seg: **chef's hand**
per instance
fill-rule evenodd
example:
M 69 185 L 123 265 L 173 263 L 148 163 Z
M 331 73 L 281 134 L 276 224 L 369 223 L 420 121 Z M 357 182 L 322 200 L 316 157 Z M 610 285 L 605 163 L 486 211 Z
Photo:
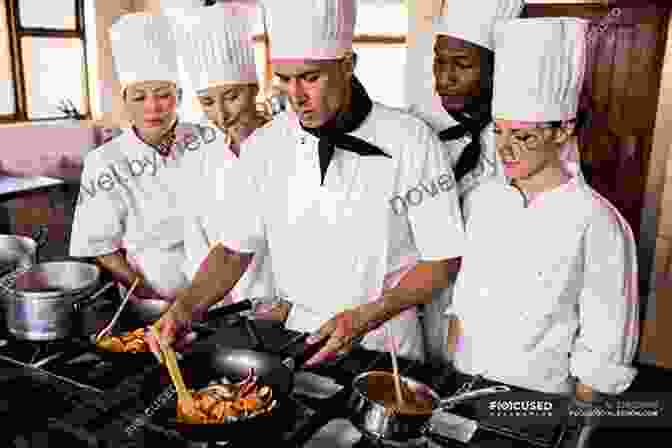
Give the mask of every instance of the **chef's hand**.
M 196 335 L 192 330 L 192 322 L 195 316 L 195 312 L 186 310 L 176 301 L 159 320 L 152 325 L 158 330 L 163 343 L 167 346 L 174 345 L 176 350 L 181 351 L 196 339 Z M 150 350 L 162 364 L 163 361 L 159 341 L 157 341 L 152 332 L 148 330 L 146 333 L 145 338 Z
M 373 313 L 373 310 L 369 304 L 364 304 L 349 310 L 339 313 L 331 319 L 322 325 L 318 331 L 306 339 L 307 344 L 311 345 L 320 343 L 326 339 L 324 347 L 304 364 L 304 367 L 311 367 L 323 362 L 334 360 L 341 354 L 349 352 L 353 346 L 353 342 L 361 338 L 370 330 Z

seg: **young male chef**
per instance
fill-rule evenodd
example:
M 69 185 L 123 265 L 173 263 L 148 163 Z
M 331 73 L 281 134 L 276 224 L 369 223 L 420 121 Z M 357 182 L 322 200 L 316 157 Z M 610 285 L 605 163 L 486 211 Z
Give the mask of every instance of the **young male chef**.
M 183 214 L 179 206 L 179 191 L 188 179 L 184 155 L 202 141 L 201 130 L 192 125 L 177 122 L 176 109 L 182 93 L 177 85 L 178 75 L 174 40 L 170 24 L 166 17 L 146 14 L 129 14 L 121 17 L 110 29 L 112 48 L 118 75 L 121 82 L 125 111 L 132 125 L 119 136 L 88 154 L 85 159 L 78 202 L 72 227 L 70 255 L 81 257 L 94 257 L 101 266 L 110 271 L 125 290 L 138 280 L 138 284 L 133 293 L 136 299 L 149 298 L 173 299 L 175 290 L 189 283 L 182 270 L 185 261 Z
M 422 336 L 414 306 L 431 299 L 432 290 L 446 287 L 450 273 L 456 271 L 464 240 L 463 226 L 451 168 L 442 156 L 441 142 L 423 121 L 371 101 L 361 83 L 353 76 L 352 45 L 356 13 L 355 0 L 297 0 L 288 8 L 284 0 L 265 1 L 274 71 L 289 98 L 293 113 L 280 113 L 268 125 L 259 129 L 243 143 L 240 162 L 245 170 L 246 186 L 239 189 L 239 208 L 223 222 L 221 236 L 225 244 L 212 250 L 190 286 L 158 323 L 168 343 L 190 323 L 194 310 L 207 305 L 234 286 L 254 254 L 269 248 L 277 288 L 293 303 L 286 324 L 289 329 L 314 333 L 307 343 L 326 343 L 307 364 L 316 364 L 349 349 L 354 339 L 365 336 L 362 342 L 365 347 L 384 349 L 385 331 L 368 332 L 386 320 L 403 356 L 418 359 L 423 358 Z M 397 213 L 390 201 L 398 196 L 413 198 L 405 213 Z M 156 340 L 148 337 L 152 349 L 157 350 Z
M 575 393 L 578 398 L 590 401 L 599 393 L 617 394 L 629 387 L 636 373 L 631 364 L 638 341 L 638 310 L 636 248 L 630 227 L 611 204 L 588 186 L 560 157 L 562 149 L 574 131 L 578 100 L 585 70 L 587 21 L 571 18 L 544 18 L 540 19 L 517 19 L 498 23 L 495 27 L 495 68 L 493 105 L 498 151 L 511 184 L 492 181 L 479 185 L 464 211 L 468 242 L 450 310 L 460 318 L 462 338 L 454 357 L 456 369 L 469 374 L 481 374 L 491 379 L 542 392 L 564 394 Z
M 186 275 L 191 280 L 219 236 L 220 228 L 219 220 L 228 219 L 226 196 L 237 194 L 237 186 L 230 181 L 236 178 L 229 173 L 239 165 L 240 145 L 254 130 L 268 121 L 256 111 L 256 97 L 259 91 L 253 44 L 251 38 L 252 22 L 256 17 L 256 8 L 234 9 L 222 3 L 210 7 L 190 8 L 174 18 L 178 56 L 181 60 L 190 84 L 216 135 L 211 136 L 218 141 L 189 155 L 194 166 L 189 196 L 184 199 L 189 211 L 185 225 Z M 270 263 L 263 253 L 257 253 L 253 262 L 229 296 L 229 300 L 253 297 L 269 297 L 274 293 Z
M 493 28 L 496 21 L 519 17 L 524 5 L 522 0 L 481 0 L 475 10 L 473 0 L 452 0 L 444 6 L 432 27 L 435 38 L 433 67 L 435 96 L 435 110 L 427 110 L 421 105 L 411 105 L 411 112 L 421 117 L 430 124 L 444 143 L 444 152 L 453 167 L 461 201 L 483 181 L 493 178 L 504 179 L 504 171 L 496 152 L 491 111 L 492 97 L 492 80 L 494 68 L 494 55 Z M 426 350 L 430 361 L 446 364 L 450 363 L 451 353 L 447 346 L 446 333 L 450 320 L 442 313 L 452 298 L 452 286 L 436 295 L 434 300 L 425 305 L 423 320 Z

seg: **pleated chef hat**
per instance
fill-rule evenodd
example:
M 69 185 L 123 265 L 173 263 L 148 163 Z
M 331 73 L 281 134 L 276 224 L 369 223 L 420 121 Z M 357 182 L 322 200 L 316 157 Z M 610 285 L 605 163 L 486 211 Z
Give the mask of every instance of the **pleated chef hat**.
M 175 21 L 175 26 L 178 54 L 191 86 L 196 90 L 226 83 L 257 83 L 257 77 L 254 50 L 252 40 L 252 28 L 256 10 L 232 9 L 223 4 L 217 4 L 213 6 L 188 10 L 181 19 Z
M 495 61 L 493 103 L 493 116 L 497 119 L 533 122 L 564 121 L 576 118 L 580 94 L 585 72 L 588 21 L 581 19 L 565 17 L 551 18 L 519 19 L 498 23 L 495 27 Z
M 265 0 L 263 4 L 265 11 L 265 19 L 270 41 L 271 59 L 302 59 L 325 60 L 338 59 L 344 57 L 352 48 L 356 18 L 356 0 L 294 0 L 290 2 L 286 0 Z
M 435 34 L 450 36 L 473 43 L 490 50 L 495 49 L 492 34 L 495 23 L 500 20 L 519 18 L 525 3 L 521 0 L 449 0 L 443 4 L 440 16 L 435 18 L 433 28 Z
M 154 80 L 179 82 L 179 76 L 175 42 L 169 19 L 165 16 L 142 13 L 123 15 L 110 29 L 111 42 L 113 55 L 117 71 L 123 91 L 130 83 Z

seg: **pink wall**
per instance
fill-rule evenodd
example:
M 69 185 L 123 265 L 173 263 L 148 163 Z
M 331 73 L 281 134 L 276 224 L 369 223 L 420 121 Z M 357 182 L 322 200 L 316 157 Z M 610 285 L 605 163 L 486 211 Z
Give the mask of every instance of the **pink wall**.
M 0 145 L 1 149 L 0 164 L 0 174 L 7 176 L 44 176 L 60 178 L 77 178 L 81 172 L 83 159 L 87 152 L 91 150 L 100 139 L 102 128 L 95 128 L 88 123 L 52 123 L 41 125 L 34 124 L 0 127 Z

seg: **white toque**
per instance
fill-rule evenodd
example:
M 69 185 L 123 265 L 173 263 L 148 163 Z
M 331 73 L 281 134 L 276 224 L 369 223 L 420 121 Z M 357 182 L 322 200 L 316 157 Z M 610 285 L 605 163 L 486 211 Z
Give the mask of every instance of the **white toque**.
M 588 21 L 581 19 L 565 17 L 551 18 L 517 19 L 498 23 L 495 28 L 495 62 L 493 104 L 493 115 L 496 119 L 535 122 L 564 121 L 576 118 L 581 90 L 585 74 Z

